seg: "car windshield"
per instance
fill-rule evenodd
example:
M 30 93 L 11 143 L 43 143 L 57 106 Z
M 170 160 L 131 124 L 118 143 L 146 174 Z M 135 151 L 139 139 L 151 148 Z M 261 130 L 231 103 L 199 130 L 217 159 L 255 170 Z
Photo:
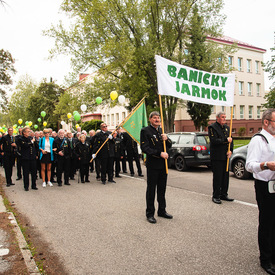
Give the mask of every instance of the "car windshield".
M 178 141 L 179 136 L 177 135 L 169 135 L 169 137 L 172 141 L 172 143 L 177 143 Z
M 206 145 L 209 144 L 209 137 L 207 136 L 197 136 L 198 144 L 202 145 Z

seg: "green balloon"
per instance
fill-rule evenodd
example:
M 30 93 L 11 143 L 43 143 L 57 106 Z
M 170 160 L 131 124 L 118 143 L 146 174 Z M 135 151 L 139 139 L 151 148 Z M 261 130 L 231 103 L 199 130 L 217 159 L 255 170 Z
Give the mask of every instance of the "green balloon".
M 45 117 L 46 116 L 46 112 L 44 111 L 42 111 L 41 114 L 42 117 Z
M 97 105 L 98 104 L 102 103 L 102 98 L 101 97 L 97 97 L 96 100 Z
M 81 118 L 80 114 L 78 113 L 77 112 L 74 116 L 74 119 L 77 121 L 79 121 Z
M 38 125 L 35 124 L 34 127 L 36 130 L 38 127 Z
M 25 125 L 28 125 L 29 122 L 27 121 L 26 120 Z
M 78 114 L 78 111 L 74 111 L 73 114 L 74 116 L 77 112 Z
M 37 122 L 41 122 L 41 118 L 36 119 L 39 121 Z

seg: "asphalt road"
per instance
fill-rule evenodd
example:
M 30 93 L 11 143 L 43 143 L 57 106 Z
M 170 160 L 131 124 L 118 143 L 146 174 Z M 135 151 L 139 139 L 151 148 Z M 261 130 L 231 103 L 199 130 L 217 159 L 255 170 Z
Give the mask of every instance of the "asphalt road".
M 5 188 L 6 193 L 17 209 L 29 218 L 33 227 L 38 231 L 42 238 L 46 240 L 64 263 L 69 274 L 77 275 L 96 274 L 96 275 L 139 274 L 169 275 L 176 274 L 227 274 L 264 274 L 259 265 L 257 239 L 258 211 L 254 200 L 253 181 L 241 181 L 231 178 L 230 195 L 239 201 L 233 202 L 225 202 L 221 205 L 217 205 L 211 202 L 212 183 L 212 173 L 206 169 L 201 168 L 188 172 L 180 172 L 170 169 L 169 173 L 167 193 L 167 211 L 175 216 L 173 220 L 167 220 L 157 217 L 157 224 L 149 224 L 145 217 L 145 201 L 146 179 L 134 178 L 125 175 L 114 184 L 109 184 L 105 186 L 94 180 L 95 174 L 91 176 L 92 182 L 88 184 L 79 184 L 75 181 L 71 181 L 71 186 L 41 188 L 41 180 L 38 181 L 39 191 L 24 192 L 22 182 L 17 182 L 14 187 Z M 2 167 L 0 171 L 4 175 Z

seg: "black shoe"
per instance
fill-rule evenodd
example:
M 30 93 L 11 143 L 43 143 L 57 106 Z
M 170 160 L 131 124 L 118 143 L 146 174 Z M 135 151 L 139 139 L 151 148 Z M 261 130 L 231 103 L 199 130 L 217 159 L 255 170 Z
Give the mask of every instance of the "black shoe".
M 97 181 L 101 181 L 101 178 L 99 177 L 96 178 Z
M 62 185 L 62 183 L 58 183 L 58 186 L 61 187 Z
M 72 180 L 75 180 L 75 178 L 73 177 L 69 178 Z
M 102 181 L 102 184 L 105 185 L 106 183 L 106 181 Z
M 214 198 L 213 196 L 212 201 L 217 204 L 221 204 L 222 203 L 220 199 L 218 198 Z
M 137 175 L 140 177 L 144 177 L 144 175 L 142 174 Z
M 108 182 L 117 183 L 113 180 L 108 180 Z
M 116 175 L 117 178 L 123 178 L 119 175 Z
M 52 184 L 53 183 L 55 183 L 57 182 L 53 179 L 51 179 Z
M 87 180 L 84 181 L 88 183 L 91 181 L 87 179 Z
M 23 189 L 26 191 L 29 191 L 29 189 L 27 188 Z
M 127 171 L 123 171 L 123 173 L 127 173 Z
M 131 174 L 131 177 L 134 177 L 134 174 Z
M 38 188 L 36 187 L 32 187 L 33 190 L 38 190 Z
M 157 222 L 155 218 L 152 216 L 148 217 L 147 216 L 147 221 L 150 223 L 156 223 Z
M 16 177 L 16 181 L 20 180 L 21 178 L 22 180 L 22 177 L 18 177 L 17 179 Z
M 275 275 L 275 269 L 270 265 L 272 264 L 261 264 L 261 267 L 269 274 L 271 274 Z
M 67 182 L 67 183 L 64 184 L 66 185 L 71 185 L 71 184 Z
M 14 183 L 10 183 L 10 185 L 16 185 Z
M 9 187 L 12 185 L 8 184 L 5 186 Z
M 220 199 L 226 201 L 234 201 L 234 199 L 230 198 L 227 196 L 221 196 Z
M 165 212 L 163 213 L 158 214 L 159 217 L 162 217 L 167 219 L 171 219 L 174 217 L 166 212 Z

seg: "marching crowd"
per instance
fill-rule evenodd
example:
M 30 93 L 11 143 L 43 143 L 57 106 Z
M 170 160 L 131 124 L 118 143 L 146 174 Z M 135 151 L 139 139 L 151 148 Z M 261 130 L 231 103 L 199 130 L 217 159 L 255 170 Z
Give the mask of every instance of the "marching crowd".
M 105 185 L 107 181 L 115 184 L 114 177 L 120 178 L 120 172 L 127 173 L 127 161 L 131 177 L 135 174 L 133 162 L 135 159 L 138 176 L 143 177 L 137 143 L 132 138 L 128 133 L 118 129 L 112 134 L 108 129 L 106 124 L 102 123 L 99 130 L 90 130 L 88 134 L 84 129 L 82 132 L 80 126 L 75 133 L 61 129 L 57 133 L 51 129 L 46 129 L 34 132 L 28 127 L 20 128 L 18 135 L 13 135 L 13 127 L 8 128 L 7 134 L 0 135 L 0 165 L 4 167 L 7 186 L 14 185 L 12 178 L 13 168 L 16 162 L 17 174 L 17 180 L 21 180 L 23 175 L 24 188 L 27 192 L 30 186 L 29 179 L 31 174 L 31 187 L 34 191 L 38 189 L 36 183 L 39 176 L 42 180 L 42 187 L 51 186 L 56 182 L 58 186 L 62 186 L 64 180 L 64 185 L 70 185 L 70 180 L 74 180 L 78 170 L 78 183 L 81 179 L 81 183 L 90 182 L 89 177 L 90 173 L 95 172 L 96 176 L 96 180 L 100 181 Z

